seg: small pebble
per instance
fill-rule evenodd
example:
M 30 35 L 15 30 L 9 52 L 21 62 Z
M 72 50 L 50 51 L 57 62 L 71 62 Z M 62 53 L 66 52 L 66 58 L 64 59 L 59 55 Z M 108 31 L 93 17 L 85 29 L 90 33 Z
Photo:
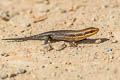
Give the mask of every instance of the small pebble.
M 23 30 L 19 32 L 23 33 L 26 32 L 24 31 L 26 30 Z
M 18 74 L 22 74 L 26 72 L 26 70 L 24 69 L 19 69 L 14 73 L 12 73 L 8 76 L 11 78 L 17 76 Z
M 72 7 L 68 9 L 69 13 L 71 11 L 74 11 L 73 7 Z
M 43 68 L 45 68 L 44 64 L 42 67 Z
M 26 27 L 30 27 L 31 26 L 30 22 L 29 25 L 28 23 Z
M 40 7 L 39 10 L 40 12 L 45 13 L 46 13 L 50 11 L 50 9 L 44 7 Z
M 46 4 L 49 4 L 50 3 L 49 0 L 44 0 L 45 5 Z
M 54 72 L 50 74 L 52 75 L 50 76 L 54 76 L 55 77 L 57 73 L 55 72 Z
M 114 39 L 113 38 L 112 43 L 117 43 L 118 41 Z
M 104 5 L 103 8 L 108 8 L 110 6 L 108 5 Z
M 88 2 L 90 0 L 83 0 L 84 3 Z
M 60 68 L 57 66 L 55 66 L 55 68 Z
M 8 54 L 3 52 L 3 53 L 0 54 L 1 56 L 8 57 L 10 55 Z
M 103 40 L 99 39 L 94 42 L 97 44 L 98 44 L 102 42 L 102 41 Z
M 66 71 L 68 71 L 67 67 L 65 70 Z
M 24 69 L 18 69 L 17 74 L 22 74 L 26 72 L 26 70 Z
M 110 60 L 111 59 L 115 58 L 113 56 L 109 56 Z
M 3 80 L 1 77 L 0 80 Z
M 20 14 L 20 13 L 14 10 L 12 11 L 10 11 L 9 14 L 10 17 L 13 17 Z
M 104 9 L 109 7 L 109 5 L 105 5 L 107 4 L 103 5 L 102 4 L 101 8 Z
M 73 24 L 73 22 L 67 22 L 66 26 L 72 26 Z
M 57 51 L 58 51 L 62 50 L 67 46 L 64 41 L 59 41 L 61 42 L 56 42 L 54 46 L 52 47 Z
M 98 20 L 95 18 L 90 19 L 95 22 L 96 21 Z
M 0 18 L 1 18 L 6 21 L 9 21 L 11 17 L 10 16 L 8 12 L 9 11 L 1 11 L 0 14 Z
M 67 22 L 66 26 L 67 25 L 68 26 L 72 26 L 77 19 L 75 18 L 74 17 L 71 21 Z
M 83 79 L 83 76 L 81 75 L 77 75 L 78 78 Z
M 16 74 L 14 73 L 12 73 L 8 76 L 11 78 L 16 76 Z
M 43 0 L 35 0 L 36 3 L 43 3 Z
M 4 21 L 8 21 L 13 17 L 17 15 L 19 15 L 19 13 L 15 11 L 0 11 L 0 19 L 1 17 Z
M 47 16 L 42 16 L 38 17 L 37 19 L 35 19 L 33 23 L 35 23 L 46 20 L 47 18 Z
M 65 65 L 71 65 L 73 63 L 69 62 L 65 62 Z
M 49 0 L 35 0 L 37 4 L 38 3 L 42 3 L 49 4 Z
M 106 48 L 107 52 L 111 52 L 112 50 L 112 48 Z
M 5 74 L 0 77 L 3 79 L 4 79 L 8 78 L 8 74 Z
M 74 22 L 78 19 L 76 18 L 74 18 L 73 17 L 72 22 Z
M 74 4 L 73 9 L 76 10 L 83 6 L 84 5 L 75 5 Z
M 65 13 L 68 12 L 64 9 L 59 8 L 59 9 L 61 13 Z

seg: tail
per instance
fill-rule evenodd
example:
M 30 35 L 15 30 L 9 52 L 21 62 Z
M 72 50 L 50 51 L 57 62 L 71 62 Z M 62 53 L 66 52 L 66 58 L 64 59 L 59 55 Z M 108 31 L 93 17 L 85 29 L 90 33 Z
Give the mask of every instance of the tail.
M 22 41 L 26 40 L 29 40 L 29 38 L 25 37 L 27 38 L 11 38 L 1 39 L 4 40 L 24 40 Z
M 1 39 L 4 40 L 20 40 L 24 41 L 29 40 L 44 40 L 44 35 L 38 34 L 39 35 L 35 35 L 28 37 L 16 38 L 11 38 Z
M 39 35 L 35 35 L 33 36 L 28 37 L 16 38 L 11 38 L 1 39 L 4 40 L 20 40 L 24 41 L 29 40 L 43 40 L 45 38 L 43 36 Z

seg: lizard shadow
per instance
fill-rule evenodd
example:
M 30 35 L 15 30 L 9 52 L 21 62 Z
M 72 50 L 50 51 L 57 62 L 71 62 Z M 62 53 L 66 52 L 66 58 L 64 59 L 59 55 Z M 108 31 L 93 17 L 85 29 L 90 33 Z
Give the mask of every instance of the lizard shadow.
M 96 40 L 100 40 L 99 39 L 101 40 L 100 44 L 101 43 L 108 41 L 110 39 L 104 38 L 97 38 L 95 39 L 86 39 L 75 42 L 77 44 L 96 44 Z M 51 41 L 52 43 L 61 42 L 59 40 L 53 40 Z M 65 41 L 65 42 L 69 42 L 70 43 L 69 41 Z M 63 41 L 64 41 L 64 40 L 63 39 Z
M 78 44 L 96 44 L 96 40 L 101 40 L 100 44 L 101 43 L 103 43 L 109 40 L 110 39 L 104 38 L 98 38 L 94 39 L 86 39 L 79 41 L 75 42 Z

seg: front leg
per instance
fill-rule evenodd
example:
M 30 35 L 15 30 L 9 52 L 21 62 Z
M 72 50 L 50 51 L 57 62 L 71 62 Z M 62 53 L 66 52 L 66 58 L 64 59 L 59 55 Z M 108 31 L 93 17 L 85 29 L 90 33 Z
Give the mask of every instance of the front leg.
M 48 41 L 52 42 L 53 39 L 49 36 L 44 36 L 44 41 L 45 39 L 44 44 L 48 44 Z
M 44 41 L 45 39 L 44 44 L 48 44 L 49 38 L 50 40 L 49 36 L 45 36 L 44 39 Z

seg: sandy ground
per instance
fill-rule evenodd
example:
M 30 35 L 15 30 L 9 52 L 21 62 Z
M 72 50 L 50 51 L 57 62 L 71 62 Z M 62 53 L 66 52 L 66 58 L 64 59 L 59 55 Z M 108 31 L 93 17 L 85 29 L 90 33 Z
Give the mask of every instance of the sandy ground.
M 80 41 L 76 47 L 69 47 L 69 43 L 61 41 L 52 43 L 47 45 L 43 45 L 43 41 L 34 40 L 21 42 L 12 42 L 0 40 L 0 80 L 57 80 L 97 80 L 120 80 L 120 0 L 0 0 L 0 39 L 9 38 L 24 37 L 37 34 L 48 31 L 55 30 L 77 30 L 86 28 L 91 27 L 96 27 L 101 30 L 95 35 L 91 36 L 88 40 Z

